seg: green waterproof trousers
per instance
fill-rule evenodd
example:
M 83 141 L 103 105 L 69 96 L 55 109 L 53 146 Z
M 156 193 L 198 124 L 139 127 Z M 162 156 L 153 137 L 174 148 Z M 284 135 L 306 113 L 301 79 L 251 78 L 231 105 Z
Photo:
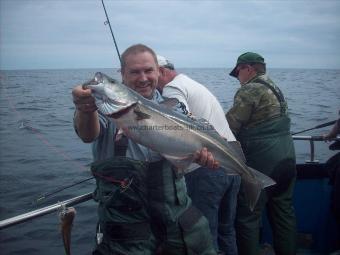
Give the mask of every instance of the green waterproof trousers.
M 259 238 L 261 219 L 264 208 L 267 208 L 267 215 L 272 229 L 274 250 L 276 255 L 292 255 L 296 253 L 296 221 L 294 208 L 292 199 L 296 174 L 295 152 L 292 138 L 290 134 L 290 120 L 286 115 L 260 124 L 253 128 L 241 130 L 237 138 L 240 142 L 244 151 L 247 162 L 247 165 L 269 176 L 275 180 L 277 184 L 262 191 L 258 202 L 253 212 L 248 207 L 244 195 L 244 191 L 241 183 L 241 189 L 239 195 L 236 222 L 236 231 L 238 250 L 240 255 L 256 255 L 260 254 Z
M 208 223 L 201 213 L 191 205 L 191 201 L 187 194 L 184 178 L 177 176 L 169 163 L 165 161 L 150 163 L 134 160 L 123 157 L 115 157 L 110 159 L 93 163 L 91 169 L 96 181 L 95 199 L 98 203 L 98 212 L 97 243 L 93 254 L 131 254 L 135 255 L 168 254 L 172 255 L 197 254 L 207 255 L 216 254 L 213 246 Z

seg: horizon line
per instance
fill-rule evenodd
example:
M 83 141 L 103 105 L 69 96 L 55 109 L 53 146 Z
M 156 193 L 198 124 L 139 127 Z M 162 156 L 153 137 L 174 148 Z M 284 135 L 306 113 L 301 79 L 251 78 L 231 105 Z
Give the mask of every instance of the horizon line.
M 31 68 L 25 69 L 21 68 L 5 69 L 0 68 L 0 71 L 20 71 L 49 70 L 78 70 L 99 69 L 109 69 L 118 70 L 119 72 L 120 67 L 70 67 L 66 67 L 62 68 Z M 315 70 L 340 70 L 340 68 L 331 68 L 321 67 L 317 68 L 303 67 L 267 67 L 267 70 L 274 69 L 294 69 Z M 231 70 L 235 67 L 176 67 L 177 70 L 182 69 L 222 69 Z

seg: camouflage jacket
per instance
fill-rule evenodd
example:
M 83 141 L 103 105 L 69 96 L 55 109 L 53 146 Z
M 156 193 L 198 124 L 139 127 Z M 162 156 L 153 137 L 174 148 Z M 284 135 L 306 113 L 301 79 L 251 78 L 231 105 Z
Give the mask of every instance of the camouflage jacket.
M 287 113 L 287 105 L 283 95 L 279 88 L 274 83 L 266 74 L 256 76 L 245 84 L 241 85 L 241 87 L 235 94 L 233 107 L 227 112 L 226 117 L 230 127 L 234 134 L 238 134 L 241 128 L 248 128 L 253 127 L 265 121 L 269 120 Z

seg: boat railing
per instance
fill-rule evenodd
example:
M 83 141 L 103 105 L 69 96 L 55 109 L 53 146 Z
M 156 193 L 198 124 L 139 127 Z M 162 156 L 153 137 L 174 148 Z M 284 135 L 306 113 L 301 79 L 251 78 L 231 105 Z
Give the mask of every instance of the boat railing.
M 293 135 L 293 140 L 300 140 L 309 141 L 310 145 L 310 157 L 307 161 L 306 159 L 306 163 L 319 163 L 319 162 L 315 157 L 315 147 L 314 142 L 325 141 L 323 136 L 307 136 Z M 331 140 L 333 141 L 340 141 L 340 137 L 339 136 L 333 139 Z
M 0 221 L 0 230 L 20 223 L 25 222 L 34 218 L 42 216 L 62 209 L 71 206 L 90 200 L 94 197 L 93 196 L 92 192 L 76 197 L 48 206 L 23 214 L 4 220 Z

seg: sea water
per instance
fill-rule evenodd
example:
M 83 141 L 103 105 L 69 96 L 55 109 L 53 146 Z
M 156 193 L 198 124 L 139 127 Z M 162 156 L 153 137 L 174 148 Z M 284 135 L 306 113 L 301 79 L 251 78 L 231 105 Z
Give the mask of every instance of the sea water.
M 89 165 L 91 161 L 90 145 L 82 143 L 75 133 L 73 127 L 74 108 L 71 92 L 73 87 L 93 77 L 95 71 L 101 71 L 120 81 L 120 73 L 115 69 L 75 69 L 73 70 L 28 70 L 0 71 L 0 203 L 0 221 L 44 206 L 71 198 L 94 190 L 95 185 L 93 180 L 84 183 L 58 193 L 54 196 L 41 201 L 37 205 L 36 200 L 42 195 L 90 177 Z M 281 89 L 288 102 L 290 115 L 292 122 L 292 132 L 303 130 L 338 118 L 340 107 L 340 70 L 269 69 L 268 73 Z M 62 241 L 59 230 L 59 220 L 56 212 L 0 231 L 0 254 L 42 254 L 57 255 L 64 253 Z M 180 69 L 179 71 L 206 85 L 217 97 L 226 111 L 232 106 L 234 94 L 239 87 L 238 81 L 228 76 L 230 70 L 224 69 Z M 76 206 L 77 214 L 73 225 L 72 238 L 72 254 L 90 254 L 95 241 L 96 213 L 96 204 L 92 200 Z M 295 144 L 298 162 L 304 162 L 309 156 L 309 142 L 298 140 Z M 327 150 L 329 144 L 319 141 L 316 145 L 316 158 L 323 162 L 336 152 Z M 301 135 L 319 135 L 327 133 L 330 127 L 307 132 Z

